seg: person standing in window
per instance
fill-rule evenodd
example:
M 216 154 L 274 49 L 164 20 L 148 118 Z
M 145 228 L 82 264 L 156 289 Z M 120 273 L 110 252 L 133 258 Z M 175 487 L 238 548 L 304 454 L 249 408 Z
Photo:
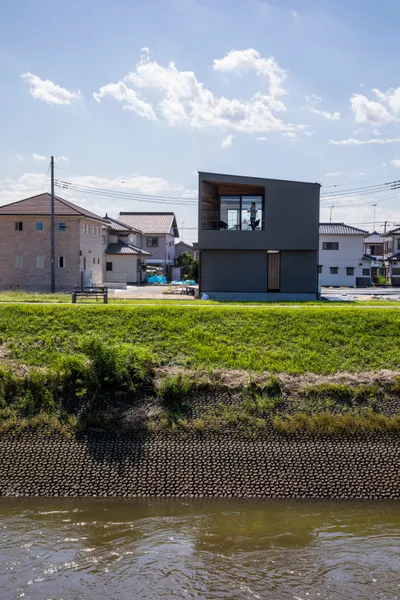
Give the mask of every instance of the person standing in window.
M 249 210 L 248 211 L 250 214 L 250 223 L 251 229 L 254 231 L 256 229 L 256 225 L 257 209 L 255 202 L 252 202 Z

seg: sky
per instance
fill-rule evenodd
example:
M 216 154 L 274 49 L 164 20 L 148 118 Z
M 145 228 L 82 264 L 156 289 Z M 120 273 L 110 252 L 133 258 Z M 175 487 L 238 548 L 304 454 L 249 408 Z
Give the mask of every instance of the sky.
M 183 240 L 197 240 L 197 171 L 202 171 L 316 182 L 321 183 L 321 221 L 344 221 L 366 230 L 382 230 L 384 220 L 389 226 L 400 223 L 400 191 L 383 184 L 400 179 L 400 74 L 398 70 L 400 6 L 399 0 L 272 0 L 113 0 L 51 0 L 2 0 L 0 13 L 0 206 L 50 189 L 49 156 L 55 156 L 56 180 L 66 182 L 56 193 L 102 215 L 118 216 L 119 211 L 175 211 Z M 114 192 L 93 193 L 90 187 Z

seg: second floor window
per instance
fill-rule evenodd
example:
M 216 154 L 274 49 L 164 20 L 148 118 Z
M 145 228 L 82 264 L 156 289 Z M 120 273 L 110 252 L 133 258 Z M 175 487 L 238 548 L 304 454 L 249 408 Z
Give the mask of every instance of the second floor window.
M 397 238 L 397 250 L 400 250 L 400 238 Z
M 15 224 L 15 230 L 18 231 L 23 231 L 23 222 L 19 221 L 16 221 Z
M 63 256 L 59 256 L 58 259 L 58 267 L 61 268 L 65 268 L 65 257 Z
M 146 246 L 149 247 L 158 247 L 158 237 L 147 237 L 146 240 Z
M 339 250 L 339 242 L 323 242 L 322 247 L 323 250 Z
M 58 231 L 64 231 L 66 230 L 66 226 L 65 222 L 58 222 Z
M 42 222 L 36 222 L 36 230 L 39 231 L 43 231 L 44 229 L 44 223 Z
M 338 267 L 330 267 L 330 273 L 334 275 L 334 274 L 338 274 L 338 269 L 339 271 Z

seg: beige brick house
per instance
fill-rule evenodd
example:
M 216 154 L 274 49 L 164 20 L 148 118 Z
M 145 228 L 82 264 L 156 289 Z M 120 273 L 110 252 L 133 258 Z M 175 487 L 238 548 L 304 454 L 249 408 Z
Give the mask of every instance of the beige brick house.
M 44 193 L 0 207 L 0 290 L 25 290 L 46 292 L 51 290 L 51 195 Z M 91 280 L 95 285 L 103 282 L 103 263 L 104 257 L 103 234 L 104 220 L 99 216 L 55 195 L 55 250 L 56 272 L 56 290 L 69 291 L 76 285 L 86 284 Z

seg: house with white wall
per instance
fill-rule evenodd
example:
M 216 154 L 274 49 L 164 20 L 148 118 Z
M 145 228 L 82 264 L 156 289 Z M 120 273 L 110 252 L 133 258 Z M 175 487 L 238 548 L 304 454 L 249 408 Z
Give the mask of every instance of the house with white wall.
M 364 254 L 364 239 L 369 233 L 365 231 L 342 223 L 320 223 L 319 230 L 319 262 L 318 266 L 319 282 L 321 286 L 348 287 L 363 287 L 371 285 L 371 257 Z
M 144 280 L 144 272 L 147 258 L 151 256 L 151 252 L 144 250 L 140 247 L 140 238 L 142 232 L 121 221 L 111 218 L 106 215 L 104 220 L 105 222 L 103 238 L 104 250 L 105 255 L 103 279 L 106 284 L 117 286 L 140 283 Z
M 173 267 L 175 260 L 175 239 L 179 237 L 179 233 L 174 212 L 121 212 L 118 217 L 121 221 L 140 232 L 137 237 L 139 245 L 142 249 L 152 253 L 146 264 L 161 268 L 166 273 L 169 267 Z
M 364 238 L 364 255 L 371 257 L 371 278 L 374 283 L 378 283 L 378 277 L 385 277 L 386 271 L 384 264 L 384 254 L 385 238 L 380 234 L 375 231 Z
M 399 227 L 384 234 L 385 243 L 384 248 L 384 260 L 387 270 L 387 275 L 392 286 L 400 286 L 400 227 Z

